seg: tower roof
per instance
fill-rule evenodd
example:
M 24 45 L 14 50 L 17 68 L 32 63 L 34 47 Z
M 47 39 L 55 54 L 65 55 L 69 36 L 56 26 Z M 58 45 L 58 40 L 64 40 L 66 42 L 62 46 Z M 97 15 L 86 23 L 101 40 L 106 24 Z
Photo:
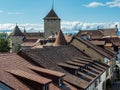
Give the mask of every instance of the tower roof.
M 23 34 L 17 25 L 16 25 L 12 34 L 12 36 L 25 36 Z
M 55 46 L 66 45 L 67 43 L 67 42 L 61 30 L 60 30 L 57 36 L 55 43 L 52 45 Z
M 54 9 L 51 9 L 50 11 L 44 19 L 60 19 L 55 12 Z

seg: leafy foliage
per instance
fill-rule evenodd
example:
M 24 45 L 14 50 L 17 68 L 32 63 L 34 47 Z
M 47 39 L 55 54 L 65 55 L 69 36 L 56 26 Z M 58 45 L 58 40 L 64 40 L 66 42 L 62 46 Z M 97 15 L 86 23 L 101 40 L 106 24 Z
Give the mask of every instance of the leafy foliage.
M 6 33 L 1 33 L 0 36 L 0 52 L 9 52 L 11 48 L 10 47 L 10 41 L 8 37 L 8 34 Z

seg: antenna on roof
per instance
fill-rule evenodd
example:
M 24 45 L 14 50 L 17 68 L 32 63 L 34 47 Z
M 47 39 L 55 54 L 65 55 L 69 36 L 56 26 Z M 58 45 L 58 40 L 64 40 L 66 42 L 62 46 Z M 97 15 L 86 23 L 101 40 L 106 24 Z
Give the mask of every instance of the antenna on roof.
M 54 0 L 53 0 L 52 5 L 52 9 L 54 9 Z
M 118 28 L 118 25 L 116 23 L 115 27 Z

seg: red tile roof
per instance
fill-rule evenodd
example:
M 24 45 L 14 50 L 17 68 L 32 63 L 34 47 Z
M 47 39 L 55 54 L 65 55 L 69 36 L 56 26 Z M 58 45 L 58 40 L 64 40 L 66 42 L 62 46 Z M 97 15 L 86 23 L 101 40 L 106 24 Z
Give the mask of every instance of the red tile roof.
M 20 77 L 25 78 L 38 83 L 44 85 L 52 82 L 52 80 L 48 79 L 38 75 L 26 72 L 22 70 L 16 69 L 18 70 L 5 70 L 8 72 L 13 75 Z
M 108 53 L 103 49 L 91 43 L 90 41 L 82 39 L 81 37 L 77 37 L 77 36 L 72 39 L 76 39 L 81 42 L 88 46 L 103 56 L 104 56 L 110 59 L 113 58 L 113 55 L 112 55 Z
M 23 53 L 27 55 L 33 59 L 33 61 L 37 62 L 40 65 L 45 68 L 49 68 L 49 69 L 62 72 L 66 74 L 64 78 L 63 78 L 65 82 L 66 82 L 75 87 L 79 89 L 83 89 L 83 90 L 87 88 L 92 83 L 105 71 L 106 71 L 109 66 L 99 62 L 88 57 L 83 53 L 74 47 L 69 45 L 63 45 L 65 46 L 52 47 L 48 47 L 40 49 L 36 49 L 24 50 L 20 53 Z M 82 73 L 82 75 L 79 75 L 78 72 Z M 83 69 L 83 73 L 80 69 L 81 68 Z M 86 76 L 81 76 L 84 74 L 86 74 Z M 76 62 L 74 61 L 72 60 L 75 59 L 76 59 Z M 83 64 L 84 61 L 87 64 Z M 75 63 L 69 63 L 71 62 L 75 62 Z M 88 68 L 84 68 L 87 66 L 88 66 Z M 94 63 L 97 63 L 95 66 Z M 85 70 L 87 73 L 84 72 Z M 102 66 L 102 70 L 101 68 Z
M 55 77 L 61 77 L 65 76 L 65 74 L 60 72 L 48 70 L 48 69 L 38 67 L 34 66 L 29 66 L 30 69 L 35 70 L 41 72 L 45 74 L 53 75 Z
M 35 90 L 41 87 L 42 86 L 47 85 L 45 84 L 49 85 L 49 90 L 53 90 L 53 88 L 56 88 L 56 90 L 68 90 L 70 89 L 65 89 L 60 87 L 54 83 L 52 83 L 52 79 L 50 77 L 48 80 L 48 78 L 36 73 L 36 72 L 30 69 L 30 68 L 34 69 L 38 69 L 36 70 L 43 72 L 45 75 L 45 72 L 48 76 L 49 78 L 49 75 L 55 75 L 61 78 L 66 74 L 58 72 L 45 69 L 35 66 L 32 65 L 32 60 L 29 64 L 28 60 L 29 61 L 28 59 L 30 58 L 26 59 L 22 58 L 21 56 L 15 53 L 3 53 L 1 54 L 0 55 L 0 82 L 4 83 L 5 84 L 11 88 L 11 89 L 18 90 Z M 39 87 L 35 86 L 38 85 Z M 34 85 L 31 85 L 32 84 Z
M 60 30 L 58 34 L 54 44 L 52 45 L 55 46 L 66 45 L 67 43 L 67 42 L 61 30 Z
M 105 36 L 117 36 L 117 28 L 104 28 L 104 29 L 90 30 L 83 30 L 78 32 L 77 36 L 80 37 L 85 35 L 88 36 L 92 35 L 92 39 L 101 39 Z

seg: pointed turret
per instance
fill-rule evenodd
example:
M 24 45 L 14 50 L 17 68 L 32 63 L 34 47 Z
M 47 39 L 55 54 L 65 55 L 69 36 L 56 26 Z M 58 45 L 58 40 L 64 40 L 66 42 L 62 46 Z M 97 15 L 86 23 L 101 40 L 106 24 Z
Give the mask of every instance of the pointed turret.
M 52 45 L 54 46 L 67 45 L 67 42 L 64 36 L 64 35 L 61 30 L 60 30 L 58 34 L 54 44 Z
M 54 9 L 51 9 L 50 11 L 44 19 L 44 20 L 51 19 L 59 19 L 60 21 L 60 19 L 55 12 Z
M 18 52 L 20 49 L 21 42 L 22 44 L 25 38 L 24 34 L 23 34 L 17 25 L 17 23 L 14 29 L 12 34 L 11 35 L 11 42 L 12 48 L 12 52 Z
M 53 0 L 52 7 L 52 8 L 48 14 L 47 14 L 45 18 L 44 16 L 44 38 L 46 39 L 51 36 L 54 35 L 59 32 L 59 31 L 61 27 L 61 20 L 57 15 L 54 10 L 54 0 Z
M 23 34 L 17 25 L 16 25 L 13 31 L 12 36 L 25 36 Z

